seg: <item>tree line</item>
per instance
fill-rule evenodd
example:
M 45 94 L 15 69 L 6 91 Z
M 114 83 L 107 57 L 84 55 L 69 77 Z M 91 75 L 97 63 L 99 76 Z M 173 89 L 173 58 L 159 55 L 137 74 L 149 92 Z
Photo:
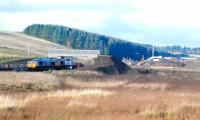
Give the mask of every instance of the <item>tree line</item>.
M 35 24 L 29 26 L 23 31 L 25 34 L 48 40 L 49 41 L 60 44 L 60 45 L 64 45 L 67 47 L 75 49 L 85 49 L 96 50 L 96 49 L 100 50 L 101 54 L 114 56 L 120 59 L 126 58 L 134 60 L 135 60 L 143 58 L 141 57 L 148 58 L 153 55 L 152 54 L 152 46 L 148 45 L 139 44 L 112 37 L 110 37 L 98 34 L 88 32 L 72 28 L 62 26 L 54 25 Z M 173 55 L 165 51 L 157 51 L 156 50 L 155 55 L 169 56 Z

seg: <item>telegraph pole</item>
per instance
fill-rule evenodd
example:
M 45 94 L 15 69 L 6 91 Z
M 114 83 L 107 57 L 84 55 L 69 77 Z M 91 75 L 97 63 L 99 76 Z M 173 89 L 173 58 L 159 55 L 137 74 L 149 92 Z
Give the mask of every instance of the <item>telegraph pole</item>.
M 31 56 L 30 55 L 30 47 L 28 42 L 27 44 L 27 57 Z
M 137 58 L 137 63 L 139 60 L 139 54 L 141 54 L 137 52 L 136 54 Z
M 156 56 L 155 55 L 155 49 L 153 44 L 152 46 L 152 57 Z

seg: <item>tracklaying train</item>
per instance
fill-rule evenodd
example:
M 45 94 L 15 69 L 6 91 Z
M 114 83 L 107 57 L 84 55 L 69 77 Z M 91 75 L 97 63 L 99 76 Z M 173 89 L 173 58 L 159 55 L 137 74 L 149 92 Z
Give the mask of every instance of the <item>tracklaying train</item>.
M 53 69 L 57 70 L 64 69 L 73 69 L 81 67 L 83 67 L 83 64 L 76 62 L 76 60 L 72 58 L 64 58 L 60 57 L 62 58 L 46 58 L 34 59 L 30 61 L 27 62 L 27 70 L 31 71 L 34 70 L 46 70 Z

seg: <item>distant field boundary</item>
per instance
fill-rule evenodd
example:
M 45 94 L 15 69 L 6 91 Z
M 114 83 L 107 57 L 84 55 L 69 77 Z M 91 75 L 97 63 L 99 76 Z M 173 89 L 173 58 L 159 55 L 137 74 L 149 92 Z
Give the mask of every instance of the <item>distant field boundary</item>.
M 9 62 L 13 62 L 26 59 L 32 59 L 37 57 L 29 57 L 25 56 L 23 57 L 0 57 L 0 64 L 9 63 Z

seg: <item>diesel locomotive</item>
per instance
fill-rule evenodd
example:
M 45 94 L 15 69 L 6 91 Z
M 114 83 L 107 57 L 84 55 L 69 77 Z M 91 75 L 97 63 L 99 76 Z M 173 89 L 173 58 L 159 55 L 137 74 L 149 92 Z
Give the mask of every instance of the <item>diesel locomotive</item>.
M 60 57 L 62 58 L 46 58 L 34 59 L 30 61 L 27 62 L 27 68 L 29 71 L 40 70 L 54 70 L 69 69 L 73 69 L 81 67 L 83 67 L 83 64 L 76 62 L 76 60 L 72 58 L 64 58 Z

